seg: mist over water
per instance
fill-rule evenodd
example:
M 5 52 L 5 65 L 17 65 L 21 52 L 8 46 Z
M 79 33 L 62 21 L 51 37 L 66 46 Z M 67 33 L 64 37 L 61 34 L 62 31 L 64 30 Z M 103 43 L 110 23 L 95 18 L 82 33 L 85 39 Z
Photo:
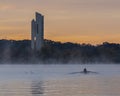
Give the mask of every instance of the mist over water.
M 97 65 L 93 64 L 83 65 L 79 65 L 75 64 L 77 65 L 0 65 L 0 96 L 120 96 L 120 90 L 119 92 L 120 86 L 120 65 L 111 64 Z M 79 72 L 83 70 L 83 68 L 87 68 L 87 70 L 95 72 L 97 72 L 100 74 L 84 74 L 80 73 L 76 74 L 70 74 L 68 73 L 75 72 Z

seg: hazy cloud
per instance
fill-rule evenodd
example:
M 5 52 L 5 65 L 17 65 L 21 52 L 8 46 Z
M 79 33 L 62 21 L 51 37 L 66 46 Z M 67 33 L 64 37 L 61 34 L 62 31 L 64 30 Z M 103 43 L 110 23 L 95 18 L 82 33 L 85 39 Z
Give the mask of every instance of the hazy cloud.
M 3 11 L 15 9 L 15 6 L 11 5 L 0 5 L 0 11 Z

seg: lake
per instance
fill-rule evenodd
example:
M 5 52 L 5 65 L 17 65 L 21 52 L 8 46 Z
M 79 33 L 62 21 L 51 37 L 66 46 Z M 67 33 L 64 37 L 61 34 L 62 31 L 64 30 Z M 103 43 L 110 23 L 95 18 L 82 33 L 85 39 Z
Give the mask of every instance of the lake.
M 75 64 L 71 65 L 19 65 L 13 65 L 8 64 L 4 65 L 0 65 L 0 96 L 120 96 L 120 65 L 118 64 L 103 64 L 97 65 L 98 64 L 79 65 Z M 84 74 L 79 72 L 83 70 L 85 68 L 86 68 L 90 71 L 95 72 L 97 73 Z M 71 74 L 71 73 L 75 73 L 76 74 Z

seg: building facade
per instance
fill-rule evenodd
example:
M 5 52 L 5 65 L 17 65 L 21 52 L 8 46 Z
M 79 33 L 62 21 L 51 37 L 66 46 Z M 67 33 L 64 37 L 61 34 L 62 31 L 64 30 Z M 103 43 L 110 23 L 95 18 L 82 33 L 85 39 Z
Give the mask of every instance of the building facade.
M 35 16 L 36 14 L 36 18 L 31 21 L 31 47 L 33 50 L 40 51 L 44 43 L 44 16 L 41 14 L 36 12 Z

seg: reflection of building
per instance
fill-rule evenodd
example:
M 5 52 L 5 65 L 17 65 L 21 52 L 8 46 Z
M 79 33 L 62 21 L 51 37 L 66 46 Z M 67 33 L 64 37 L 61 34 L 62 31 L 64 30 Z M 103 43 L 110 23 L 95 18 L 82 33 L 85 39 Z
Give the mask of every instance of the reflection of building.
M 33 19 L 31 23 L 31 45 L 32 49 L 38 51 L 42 48 L 44 41 L 44 16 L 39 13 L 36 12 L 36 20 Z

